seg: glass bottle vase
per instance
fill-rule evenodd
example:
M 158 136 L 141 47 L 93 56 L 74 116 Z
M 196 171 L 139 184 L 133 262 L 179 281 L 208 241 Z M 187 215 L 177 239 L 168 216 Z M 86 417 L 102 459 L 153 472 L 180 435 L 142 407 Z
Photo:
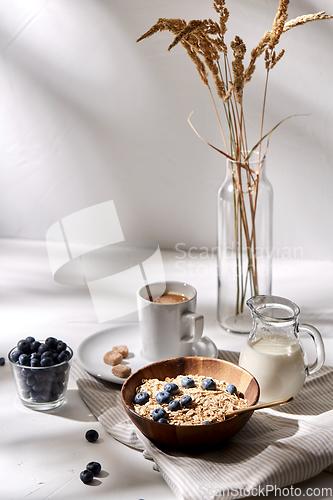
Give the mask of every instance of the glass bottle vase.
M 271 295 L 272 271 L 272 225 L 273 203 L 273 189 L 266 176 L 266 157 L 260 160 L 258 153 L 254 153 L 249 160 L 240 159 L 239 161 L 227 159 L 226 177 L 218 193 L 218 309 L 218 321 L 225 330 L 235 333 L 249 333 L 251 329 L 251 316 L 245 302 L 252 296 L 261 294 L 266 295 Z

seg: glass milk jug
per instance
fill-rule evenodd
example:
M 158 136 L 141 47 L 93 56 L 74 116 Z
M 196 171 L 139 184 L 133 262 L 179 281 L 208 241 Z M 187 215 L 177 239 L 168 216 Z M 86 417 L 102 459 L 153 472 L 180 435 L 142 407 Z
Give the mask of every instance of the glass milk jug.
M 311 375 L 320 369 L 324 362 L 325 358 L 323 340 L 318 330 L 312 326 L 298 323 L 299 307 L 291 301 L 281 297 L 273 296 L 258 295 L 251 298 L 246 302 L 251 311 L 252 319 L 252 330 L 247 341 L 240 354 L 239 365 L 249 371 L 258 381 L 260 388 L 260 401 L 267 402 L 291 396 L 296 397 L 302 387 L 307 375 Z M 313 364 L 307 366 L 305 360 L 303 349 L 299 341 L 299 332 L 304 332 L 310 335 L 315 344 L 316 350 L 316 359 Z

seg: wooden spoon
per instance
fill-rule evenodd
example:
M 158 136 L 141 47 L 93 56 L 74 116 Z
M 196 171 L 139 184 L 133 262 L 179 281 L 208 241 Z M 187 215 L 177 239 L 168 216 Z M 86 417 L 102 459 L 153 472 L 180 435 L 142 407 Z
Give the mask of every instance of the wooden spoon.
M 274 401 L 271 402 L 254 405 L 243 408 L 229 412 L 225 414 L 226 417 L 230 417 L 236 415 L 242 414 L 247 412 L 257 410 L 259 409 L 271 407 L 283 404 L 285 404 L 293 400 L 293 396 L 287 398 Z

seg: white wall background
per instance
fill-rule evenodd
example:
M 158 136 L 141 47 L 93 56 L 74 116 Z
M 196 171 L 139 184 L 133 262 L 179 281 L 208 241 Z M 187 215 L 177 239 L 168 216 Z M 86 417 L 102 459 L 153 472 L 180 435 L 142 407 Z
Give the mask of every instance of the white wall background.
M 214 247 L 216 243 L 216 194 L 225 172 L 225 159 L 196 138 L 187 121 L 190 112 L 194 110 L 193 122 L 201 135 L 218 147 L 222 146 L 208 91 L 201 83 L 194 66 L 180 46 L 169 53 L 166 48 L 173 38 L 169 33 L 159 34 L 138 44 L 134 41 L 160 17 L 203 18 L 215 15 L 211 0 L 0 0 L 0 41 L 1 45 L 0 90 L 0 237 L 43 239 L 49 226 L 63 217 L 88 206 L 114 199 L 125 237 L 142 236 L 154 239 L 165 249 L 183 241 L 187 246 Z M 266 120 L 267 130 L 288 115 L 302 113 L 309 115 L 289 119 L 273 134 L 267 160 L 267 171 L 275 192 L 274 241 L 278 255 L 320 259 L 333 259 L 333 206 L 332 197 L 333 175 L 333 20 L 319 22 L 296 28 L 283 35 L 281 46 L 287 50 L 285 56 L 271 73 Z M 228 0 L 231 16 L 227 38 L 229 43 L 236 33 L 244 39 L 249 52 L 272 23 L 278 4 L 277 0 Z M 250 138 L 255 143 L 258 137 L 265 68 L 261 61 L 252 82 L 246 87 L 246 111 Z M 332 0 L 292 0 L 289 17 L 325 10 L 333 14 Z

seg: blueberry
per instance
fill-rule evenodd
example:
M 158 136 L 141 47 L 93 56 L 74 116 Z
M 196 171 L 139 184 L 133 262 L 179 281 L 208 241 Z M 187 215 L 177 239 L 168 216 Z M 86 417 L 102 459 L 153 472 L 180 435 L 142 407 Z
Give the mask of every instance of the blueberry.
M 31 389 L 32 388 L 27 385 L 25 380 L 20 380 L 20 382 L 19 382 L 21 387 L 23 391 L 30 391 Z
M 174 395 L 178 393 L 179 389 L 178 385 L 174 383 L 168 383 L 164 385 L 164 391 L 166 391 L 170 393 L 172 395 Z
M 41 354 L 41 358 L 48 357 L 50 357 L 52 360 L 54 357 L 54 353 L 52 351 L 48 350 L 46 351 L 45 351 Z
M 166 411 L 162 408 L 155 408 L 152 413 L 152 417 L 154 421 L 157 421 L 162 418 L 165 418 L 167 415 Z
M 42 367 L 52 366 L 54 363 L 53 359 L 49 357 L 42 357 L 40 361 L 41 368 Z
M 205 378 L 202 382 L 202 388 L 206 390 L 216 390 L 216 385 L 215 381 L 211 378 Z
M 174 401 L 170 401 L 170 403 L 168 405 L 169 410 L 174 411 L 176 411 L 180 409 L 181 407 L 181 405 L 179 401 L 177 400 L 172 400 Z
M 34 375 L 37 381 L 44 381 L 48 378 L 48 374 L 47 371 L 41 370 L 35 370 L 34 373 Z
M 157 393 L 155 397 L 156 400 L 158 404 L 168 404 L 171 398 L 171 394 L 169 392 L 165 391 L 160 391 L 162 392 Z
M 42 354 L 43 352 L 51 350 L 50 349 L 50 348 L 47 344 L 43 343 L 38 347 L 38 353 Z
M 31 344 L 33 342 L 35 342 L 35 338 L 31 336 L 27 336 L 25 340 L 29 342 Z
M 195 386 L 195 383 L 193 379 L 189 377 L 185 376 L 187 377 L 182 378 L 181 383 L 184 388 L 191 388 Z
M 37 358 L 31 358 L 30 361 L 30 366 L 33 367 L 38 367 L 42 366 L 40 364 L 40 360 Z
M 60 363 L 65 362 L 63 361 L 68 361 L 70 357 L 70 353 L 68 351 L 64 350 L 57 356 L 57 362 Z
M 30 348 L 32 353 L 36 353 L 38 350 L 41 344 L 39 341 L 35 341 L 30 344 Z
M 237 396 L 237 389 L 235 385 L 231 384 L 230 384 L 226 387 L 226 391 L 230 393 L 231 395 L 236 394 Z
M 43 396 L 42 394 L 36 393 L 33 391 L 32 390 L 31 395 L 32 399 L 36 402 L 39 403 L 45 403 L 46 401 L 46 400 Z
M 33 385 L 32 389 L 36 392 L 39 392 L 43 390 L 45 386 L 45 382 L 41 381 L 42 382 L 37 382 Z
M 203 425 L 207 425 L 212 423 L 212 421 L 208 420 L 204 422 L 203 421 Z
M 94 477 L 93 472 L 90 470 L 85 469 L 80 473 L 80 477 L 81 481 L 85 484 L 91 483 Z
M 33 371 L 28 368 L 22 368 L 21 371 L 21 375 L 26 378 L 32 375 L 33 373 Z
M 24 339 L 22 340 L 20 340 L 17 344 L 18 349 L 23 353 L 26 354 L 30 354 L 31 351 L 30 346 L 30 342 Z
M 62 341 L 58 341 L 56 347 L 57 352 L 59 353 L 65 350 L 66 350 L 67 346 L 67 344 Z
M 36 383 L 36 379 L 34 375 L 29 375 L 31 376 L 27 377 L 26 382 L 27 386 L 31 387 Z
M 0 366 L 6 365 L 5 364 L 5 358 L 4 357 L 0 357 Z
M 134 399 L 135 404 L 138 404 L 143 405 L 148 402 L 150 397 L 148 393 L 143 391 L 138 393 L 137 393 Z
M 163 417 L 157 420 L 158 423 L 163 423 L 167 424 L 169 422 L 164 418 Z
M 86 469 L 91 471 L 92 472 L 94 476 L 98 475 L 101 470 L 101 464 L 97 462 L 93 461 L 87 464 Z
M 31 359 L 36 358 L 36 359 L 40 359 L 41 357 L 41 355 L 37 352 L 32 352 L 31 356 L 30 354 Z
M 50 349 L 56 349 L 58 340 L 56 338 L 52 337 L 48 337 L 45 341 L 45 344 L 49 346 Z
M 189 406 L 192 402 L 192 400 L 191 396 L 187 395 L 185 395 L 185 396 L 181 398 L 180 402 L 183 407 Z
M 29 366 L 30 364 L 30 356 L 27 354 L 20 354 L 18 361 L 20 365 Z
M 21 354 L 23 354 L 23 352 L 21 350 L 17 349 L 12 352 L 10 357 L 11 361 L 15 363 L 18 362 L 18 359 Z
M 96 441 L 98 439 L 99 435 L 97 431 L 93 429 L 86 431 L 85 437 L 87 440 L 87 441 L 91 442 L 91 443 Z

